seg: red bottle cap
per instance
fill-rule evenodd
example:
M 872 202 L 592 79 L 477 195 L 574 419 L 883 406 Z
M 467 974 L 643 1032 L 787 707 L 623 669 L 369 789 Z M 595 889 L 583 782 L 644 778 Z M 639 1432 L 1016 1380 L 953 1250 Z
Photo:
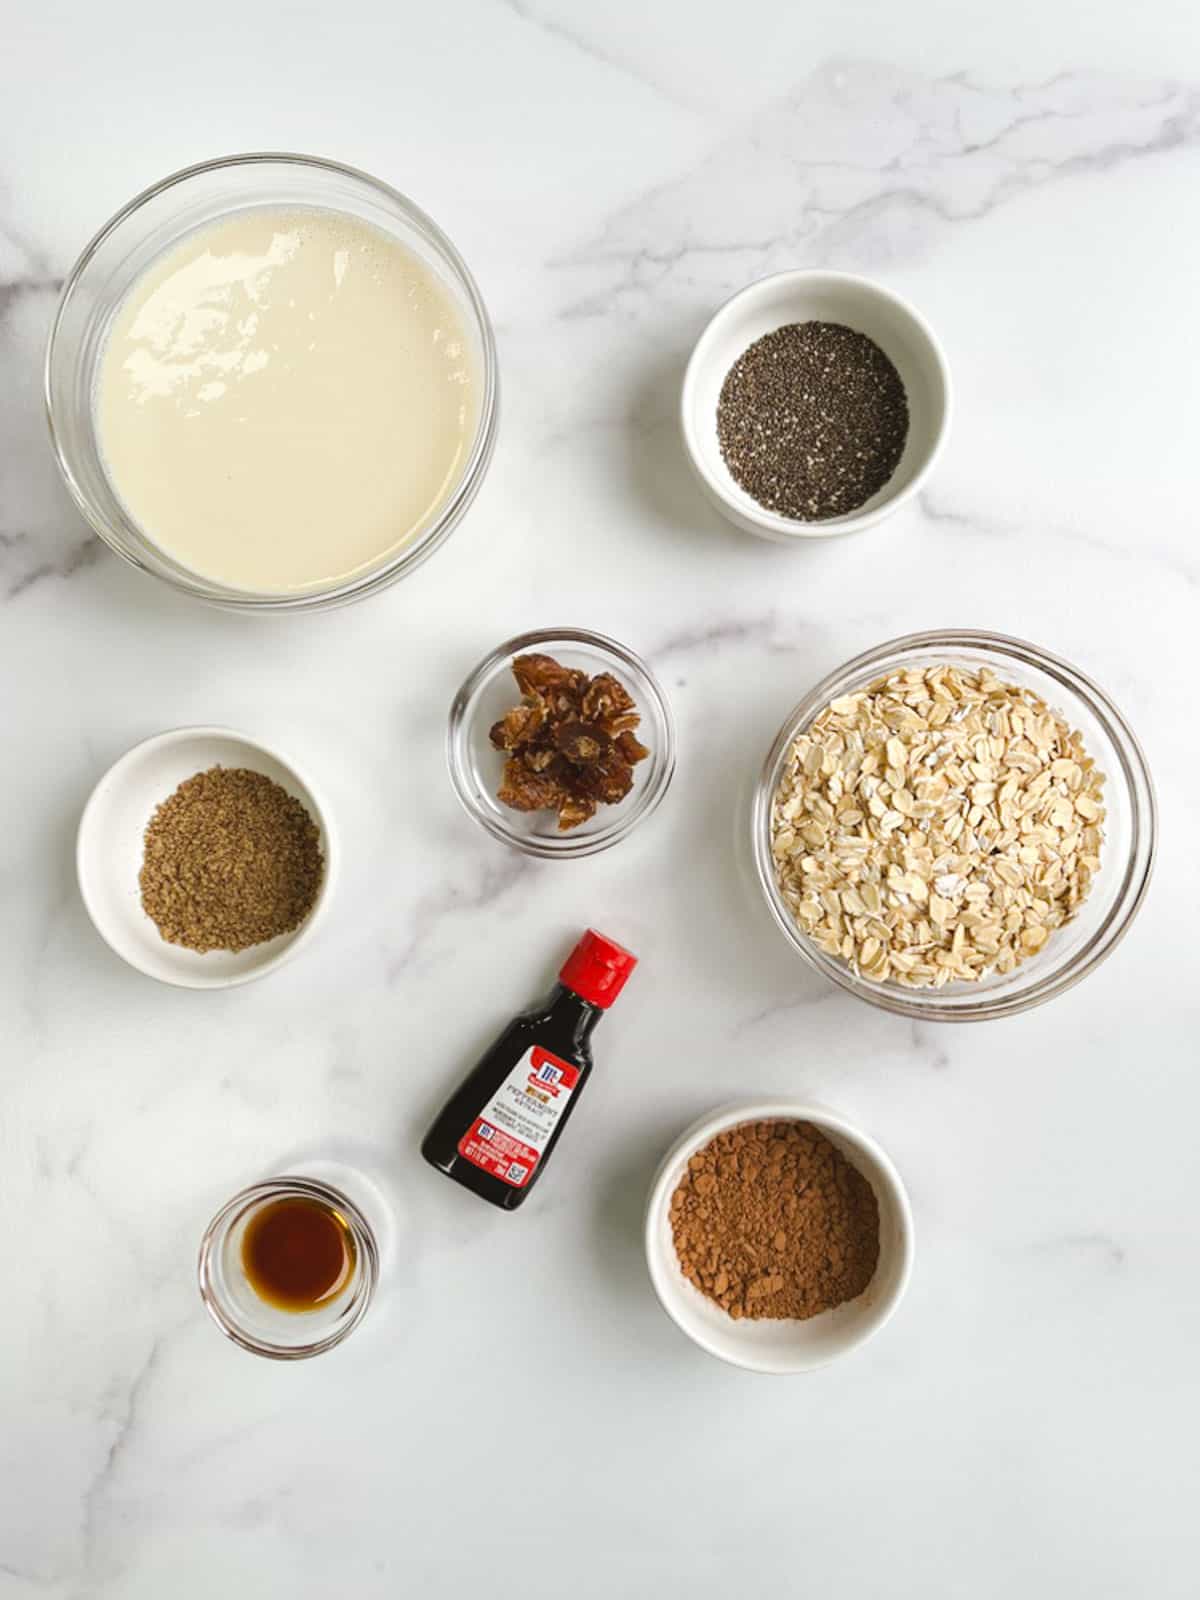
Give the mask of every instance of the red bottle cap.
M 559 972 L 560 981 L 587 1002 L 602 1008 L 608 1008 L 618 996 L 637 963 L 637 958 L 622 947 L 593 930 L 588 929 Z

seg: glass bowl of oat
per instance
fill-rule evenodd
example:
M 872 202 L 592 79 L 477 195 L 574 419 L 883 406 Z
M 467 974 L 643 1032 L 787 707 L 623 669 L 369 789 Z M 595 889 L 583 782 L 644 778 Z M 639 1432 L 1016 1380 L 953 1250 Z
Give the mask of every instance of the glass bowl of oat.
M 447 757 L 453 788 L 465 810 L 494 837 L 523 852 L 548 860 L 592 855 L 621 841 L 660 804 L 674 774 L 676 755 L 674 722 L 667 699 L 649 667 L 632 651 L 599 633 L 573 628 L 550 628 L 527 633 L 502 643 L 477 665 L 454 698 L 448 726 Z
M 1146 759 L 1129 725 L 1105 692 L 1073 666 L 1028 642 L 979 630 L 950 630 L 911 635 L 882 644 L 850 661 L 818 684 L 787 718 L 767 758 L 752 803 L 752 841 L 757 875 L 774 921 L 799 954 L 827 978 L 873 1005 L 922 1021 L 974 1021 L 1015 1014 L 1064 992 L 1102 962 L 1126 932 L 1147 890 L 1156 848 L 1156 803 Z

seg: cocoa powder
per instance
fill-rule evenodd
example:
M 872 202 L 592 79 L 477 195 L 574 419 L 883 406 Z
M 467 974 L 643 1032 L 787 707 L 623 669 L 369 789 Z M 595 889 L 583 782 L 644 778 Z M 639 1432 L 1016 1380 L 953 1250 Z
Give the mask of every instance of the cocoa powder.
M 685 1277 L 733 1318 L 809 1318 L 861 1295 L 873 1277 L 879 1256 L 879 1215 L 876 1197 L 868 1181 L 813 1124 L 795 1121 L 764 1121 L 744 1124 L 720 1134 L 693 1156 L 672 1197 L 670 1217 L 676 1252 Z

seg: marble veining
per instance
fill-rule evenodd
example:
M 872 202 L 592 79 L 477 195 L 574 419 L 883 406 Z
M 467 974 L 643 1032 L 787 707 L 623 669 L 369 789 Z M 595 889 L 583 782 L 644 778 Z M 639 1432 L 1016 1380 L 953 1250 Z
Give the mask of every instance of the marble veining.
M 427 1595 L 712 1596 L 835 1590 L 844 1598 L 1191 1597 L 1200 1555 L 1192 1498 L 1197 1344 L 1193 909 L 1200 894 L 1196 849 L 1194 418 L 1200 410 L 1196 184 L 1200 165 L 1200 32 L 1173 0 L 1081 11 L 1058 0 L 977 18 L 939 4 L 582 6 L 569 0 L 455 0 L 422 14 L 351 0 L 325 19 L 214 0 L 199 25 L 120 0 L 99 13 L 15 15 L 0 62 L 0 625 L 6 781 L 0 785 L 0 1256 L 5 1308 L 0 1318 L 0 1597 L 105 1600 Z M 476 272 L 499 331 L 502 437 L 487 483 L 460 530 L 414 577 L 365 605 L 315 618 L 247 619 L 191 606 L 103 550 L 59 483 L 46 435 L 40 362 L 58 293 L 79 248 L 130 194 L 188 161 L 252 145 L 326 152 L 394 181 L 442 222 Z M 975 625 L 1024 635 L 1072 660 L 1111 692 L 1146 746 L 1162 801 L 1161 862 L 1142 916 L 1103 970 L 1044 1008 L 1004 1024 L 938 1028 L 876 1013 L 799 967 L 756 896 L 742 823 L 747 792 L 785 714 L 828 670 L 890 635 Z M 919 1249 L 909 1300 L 878 1341 L 823 1375 L 773 1384 L 720 1367 L 683 1342 L 652 1300 L 639 1245 L 643 1196 L 663 1148 L 699 1113 L 745 1095 L 812 1098 L 842 1110 L 880 1138 L 911 1188 Z M 804 264 L 875 274 L 914 301 L 944 338 L 956 382 L 955 430 L 930 487 L 877 531 L 796 551 L 758 543 L 721 523 L 694 485 L 677 441 L 678 385 L 690 347 L 714 306 L 752 277 Z M 342 835 L 343 875 L 326 929 L 303 956 L 259 986 L 207 996 L 164 990 L 123 967 L 96 939 L 73 888 L 73 830 L 96 776 L 138 738 L 188 721 L 238 724 L 292 752 L 321 783 Z M 499 638 L 560 623 L 600 628 L 653 663 L 679 724 L 679 770 L 665 803 L 620 849 L 576 863 L 537 863 L 509 854 L 461 813 L 444 770 L 445 717 L 456 686 Z M 398 1250 L 378 1306 L 344 1349 L 299 1367 L 253 1362 L 207 1324 L 194 1289 L 195 1246 L 219 1203 L 304 1150 L 359 1148 L 389 1172 Z M 516 1218 L 494 1215 L 420 1166 L 416 1145 L 437 1104 L 500 1025 L 543 990 L 576 932 L 590 922 L 638 951 L 643 966 L 596 1038 L 599 1071 L 545 1186 Z
M 1151 536 L 1132 547 L 1125 541 L 1113 541 L 1088 528 L 1039 524 L 1035 532 L 1039 541 L 1057 541 L 1082 547 L 1091 555 L 1113 563 L 1135 562 L 1142 566 L 1151 563 L 1193 588 L 1200 584 L 1200 564 L 1182 558 L 1172 551 L 1157 547 Z M 919 512 L 933 524 L 946 526 L 957 542 L 965 538 L 1010 541 L 1024 531 L 1031 531 L 988 515 L 960 510 L 941 500 L 935 491 L 921 491 L 916 501 Z
M 564 315 L 602 314 L 638 295 L 654 300 L 672 278 L 690 292 L 733 271 L 738 282 L 792 265 L 799 250 L 809 265 L 877 268 L 899 257 L 927 255 L 938 228 L 980 220 L 1032 188 L 1116 169 L 1131 162 L 1190 148 L 1200 139 L 1200 92 L 1169 82 L 1142 85 L 1094 74 L 1064 72 L 1045 83 L 998 88 L 974 82 L 968 73 L 932 80 L 872 62 L 848 60 L 828 65 L 680 178 L 646 195 L 606 223 L 598 237 L 561 257 L 562 268 L 600 267 L 610 274 L 603 291 L 569 305 Z M 710 215 L 712 195 L 725 192 L 735 172 L 740 202 L 719 221 Z

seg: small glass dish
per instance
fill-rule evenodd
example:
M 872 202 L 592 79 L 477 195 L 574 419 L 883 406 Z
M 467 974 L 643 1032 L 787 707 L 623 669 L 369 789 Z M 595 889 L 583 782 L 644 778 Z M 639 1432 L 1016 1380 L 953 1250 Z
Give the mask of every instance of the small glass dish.
M 1128 929 L 1146 893 L 1156 852 L 1157 814 L 1150 772 L 1135 735 L 1108 696 L 1076 668 L 1032 644 L 1000 634 L 971 630 L 947 630 L 916 634 L 889 641 L 855 658 L 817 684 L 787 718 L 770 751 L 755 790 L 752 807 L 752 848 L 758 881 L 776 924 L 801 957 L 831 981 L 875 1006 L 921 1021 L 976 1021 L 1010 1015 L 1032 1008 L 1071 988 L 1107 957 Z M 1081 734 L 1087 750 L 1106 779 L 1104 838 L 1099 873 L 1073 920 L 1054 931 L 1041 951 L 1019 963 L 1011 973 L 927 990 L 869 980 L 819 948 L 799 926 L 778 890 L 771 850 L 771 807 L 790 744 L 828 703 L 898 670 L 948 663 L 976 670 L 987 665 L 998 678 L 1031 689 Z
M 550 860 L 591 855 L 619 842 L 660 803 L 674 774 L 676 753 L 674 721 L 666 697 L 648 666 L 628 649 L 603 635 L 582 629 L 554 628 L 530 632 L 500 644 L 474 669 L 454 699 L 449 718 L 447 754 L 453 788 L 465 810 L 494 837 L 529 854 Z M 569 832 L 559 833 L 554 812 L 523 813 L 507 808 L 496 797 L 505 758 L 490 742 L 489 729 L 521 698 L 510 668 L 514 656 L 537 651 L 593 676 L 608 671 L 628 689 L 642 718 L 635 734 L 651 754 L 634 768 L 634 787 L 620 804 L 600 807 L 594 817 Z
M 56 459 L 70 493 L 92 529 L 120 557 L 193 597 L 226 608 L 262 612 L 323 609 L 365 597 L 407 575 L 445 541 L 474 499 L 491 461 L 498 424 L 498 366 L 494 339 L 484 302 L 462 257 L 434 221 L 399 192 L 357 169 L 316 157 L 284 153 L 241 154 L 203 162 L 168 176 L 130 201 L 100 231 L 80 255 L 65 284 L 48 341 L 44 377 L 46 406 Z M 481 385 L 476 433 L 452 490 L 405 544 L 373 566 L 328 586 L 291 591 L 257 592 L 222 585 L 176 562 L 132 520 L 110 482 L 98 443 L 92 404 L 98 366 L 112 322 L 130 288 L 150 263 L 196 229 L 245 209 L 289 206 L 325 209 L 351 215 L 396 238 L 417 256 L 453 297 L 472 345 Z
M 198 1263 L 198 1282 L 202 1300 L 214 1322 L 229 1339 L 251 1353 L 277 1360 L 298 1360 L 324 1353 L 343 1341 L 360 1324 L 372 1300 L 379 1276 L 379 1250 L 374 1231 L 364 1214 L 340 1189 L 308 1177 L 282 1176 L 254 1184 L 235 1195 L 218 1212 L 202 1237 Z M 355 1244 L 354 1269 L 337 1294 L 310 1311 L 286 1311 L 266 1302 L 253 1290 L 242 1264 L 242 1247 L 246 1229 L 253 1217 L 267 1205 L 285 1199 L 311 1200 L 336 1212 Z

